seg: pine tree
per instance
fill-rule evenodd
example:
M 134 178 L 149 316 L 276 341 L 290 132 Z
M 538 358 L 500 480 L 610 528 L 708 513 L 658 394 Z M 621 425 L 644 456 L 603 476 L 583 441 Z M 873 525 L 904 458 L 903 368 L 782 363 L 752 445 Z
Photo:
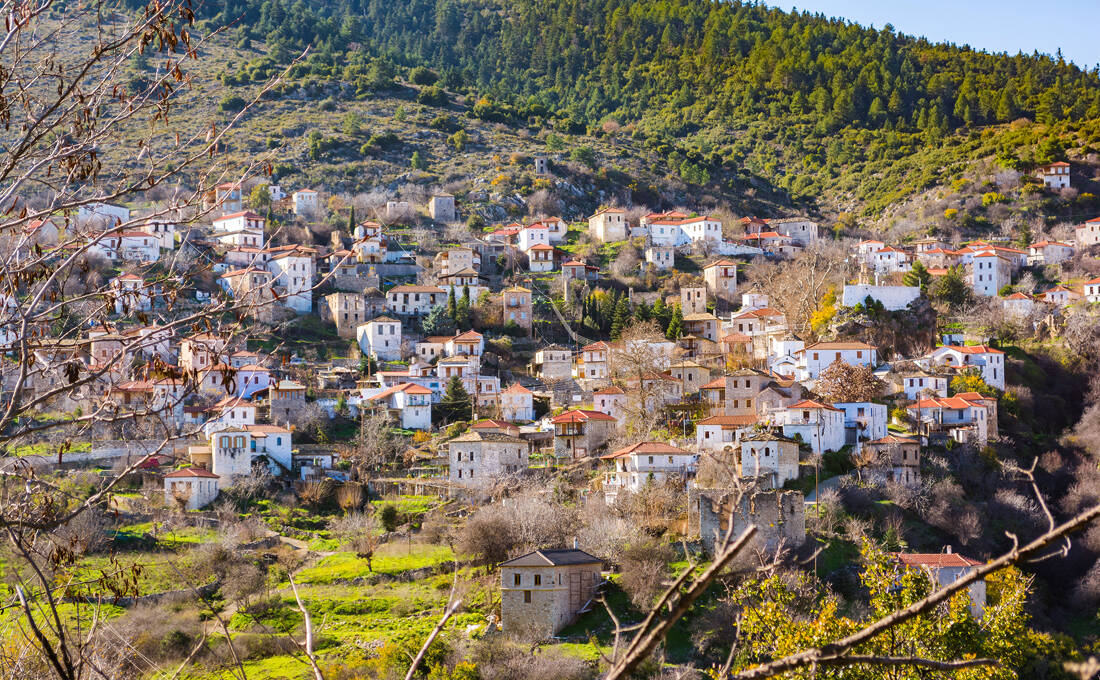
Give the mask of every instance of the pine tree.
M 472 413 L 472 407 L 469 394 L 465 388 L 462 381 L 458 376 L 453 376 L 448 383 L 443 397 L 437 406 L 444 423 L 470 420 Z
M 666 332 L 666 337 L 670 340 L 676 340 L 680 338 L 683 332 L 683 317 L 680 305 L 676 303 L 673 308 L 670 320 Z
M 932 291 L 933 297 L 947 303 L 953 307 L 957 307 L 965 303 L 969 296 L 969 290 L 960 265 L 948 269 L 947 273 L 936 281 Z
M 903 278 L 903 284 L 906 286 L 918 287 L 924 292 L 932 279 L 931 274 L 920 260 L 917 260 Z
M 635 318 L 639 321 L 646 321 L 652 318 L 651 308 L 643 298 L 635 307 L 634 312 Z
M 443 305 L 437 305 L 431 309 L 421 322 L 423 332 L 427 335 L 441 336 L 453 334 L 455 326 L 453 317 Z

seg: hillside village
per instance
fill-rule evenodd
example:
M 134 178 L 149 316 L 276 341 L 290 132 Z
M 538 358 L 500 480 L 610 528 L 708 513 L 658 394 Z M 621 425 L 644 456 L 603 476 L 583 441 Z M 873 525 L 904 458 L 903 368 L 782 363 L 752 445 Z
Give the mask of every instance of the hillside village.
M 734 225 L 684 206 L 657 211 L 607 205 L 580 222 L 534 212 L 522 221 L 471 229 L 458 196 L 438 192 L 422 206 L 396 200 L 375 204 L 365 216 L 337 195 L 252 181 L 219 185 L 205 196 L 202 211 L 170 218 L 157 206 L 90 203 L 78 213 L 36 220 L 13 245 L 23 256 L 77 249 L 106 283 L 109 321 L 58 340 L 45 333 L 32 339 L 33 366 L 5 363 L 3 387 L 41 401 L 40 417 L 105 409 L 135 416 L 120 425 L 8 451 L 44 476 L 141 464 L 112 503 L 115 511 L 178 527 L 289 503 L 323 516 L 333 508 L 389 514 L 382 537 L 375 519 L 346 545 L 320 521 L 266 520 L 268 538 L 294 553 L 299 576 L 353 554 L 367 566 L 388 541 L 428 534 L 428 522 L 468 523 L 462 549 L 500 573 L 478 616 L 467 617 L 483 631 L 532 642 L 571 639 L 607 589 L 624 587 L 631 546 L 684 538 L 702 554 L 714 554 L 727 527 L 755 526 L 758 553 L 803 558 L 837 529 L 838 497 L 875 488 L 892 499 L 932 493 L 945 455 L 997 456 L 1007 407 L 1018 421 L 1019 403 L 1004 345 L 1007 340 L 1058 342 L 1067 327 L 1095 324 L 1100 278 L 1049 280 L 1062 264 L 1095 260 L 1100 252 L 1100 217 L 1080 221 L 1071 238 L 1022 244 L 990 238 L 955 243 L 933 236 L 893 243 L 849 237 L 806 216 L 740 217 Z M 602 506 L 632 527 L 588 545 L 577 532 L 495 546 L 476 537 L 478 514 L 548 493 Z M 891 564 L 930 572 L 946 584 L 989 558 L 989 545 L 942 521 L 937 533 L 894 543 Z M 239 310 L 233 328 L 174 328 L 173 317 L 229 301 Z M 1069 185 L 1068 164 L 1054 163 L 1034 175 L 1052 193 Z M 322 217 L 345 224 L 321 238 L 301 239 Z M 13 327 L 18 301 L 9 300 L 8 344 L 26 341 Z M 76 392 L 57 391 L 72 375 L 96 375 Z M 540 177 L 553 178 L 553 161 L 537 156 L 531 169 Z M 969 589 L 976 617 L 986 603 L 985 583 Z M 830 268 L 827 278 L 801 278 L 809 260 Z M 180 262 L 201 263 L 202 276 L 178 277 Z M 419 508 L 397 519 L 395 509 L 414 500 Z M 830 556 L 835 571 L 852 557 Z M 959 543 L 982 552 L 956 553 Z

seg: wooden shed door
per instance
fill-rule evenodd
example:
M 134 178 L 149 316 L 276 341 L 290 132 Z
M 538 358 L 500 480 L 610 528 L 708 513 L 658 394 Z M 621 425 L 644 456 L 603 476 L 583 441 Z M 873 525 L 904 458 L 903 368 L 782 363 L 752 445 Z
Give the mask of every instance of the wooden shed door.
M 583 573 L 576 571 L 569 571 L 569 602 L 571 612 L 577 612 L 584 604 L 583 598 L 584 590 L 582 581 Z

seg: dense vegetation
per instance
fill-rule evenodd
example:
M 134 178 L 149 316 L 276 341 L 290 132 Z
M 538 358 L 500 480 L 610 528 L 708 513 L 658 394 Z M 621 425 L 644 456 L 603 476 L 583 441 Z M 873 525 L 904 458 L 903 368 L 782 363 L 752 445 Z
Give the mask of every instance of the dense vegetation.
M 312 53 L 293 71 L 296 78 L 336 79 L 353 84 L 358 97 L 392 87 L 399 72 L 421 87 L 421 103 L 445 103 L 447 91 L 466 94 L 470 117 L 578 132 L 628 129 L 690 182 L 700 184 L 724 178 L 730 190 L 758 174 L 800 198 L 813 196 L 861 163 L 865 181 L 850 187 L 877 209 L 898 190 L 899 176 L 887 176 L 892 165 L 941 148 L 945 138 L 964 129 L 1027 118 L 1062 133 L 1100 117 L 1100 75 L 1046 55 L 993 55 L 963 47 L 935 44 L 896 33 L 890 25 L 879 31 L 816 15 L 791 13 L 741 2 L 713 3 L 700 0 L 561 0 L 556 2 L 427 0 L 393 3 L 376 0 L 330 0 L 315 5 L 272 0 L 232 0 L 209 18 L 214 26 L 241 19 L 236 37 L 241 47 L 263 40 L 270 56 L 226 71 L 222 80 L 231 85 L 263 79 L 309 46 Z M 1007 165 L 1021 167 L 1061 155 L 1057 146 L 1017 156 L 1018 138 L 1008 144 L 960 145 L 953 155 L 921 158 L 900 178 L 907 189 L 918 190 L 939 182 L 951 161 L 993 152 Z M 1078 141 L 1083 151 L 1100 137 L 1100 128 L 1087 124 Z

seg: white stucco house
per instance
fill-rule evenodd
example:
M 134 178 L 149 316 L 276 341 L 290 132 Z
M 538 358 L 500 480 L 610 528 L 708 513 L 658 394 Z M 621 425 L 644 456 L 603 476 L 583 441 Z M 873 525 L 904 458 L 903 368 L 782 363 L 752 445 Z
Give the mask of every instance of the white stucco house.
M 877 352 L 876 348 L 868 344 L 860 342 L 820 342 L 805 347 L 793 353 L 798 362 L 797 378 L 803 382 L 816 380 L 827 367 L 838 360 L 850 365 L 874 368 L 877 364 Z
M 830 405 L 810 400 L 802 400 L 776 413 L 777 424 L 782 426 L 783 434 L 792 438 L 798 437 L 809 445 L 814 454 L 820 455 L 828 451 L 837 451 L 844 447 L 846 441 L 844 424 L 845 414 L 842 410 Z
M 662 442 L 650 441 L 636 444 L 602 456 L 601 459 L 610 463 L 612 469 L 605 474 L 604 485 L 605 500 L 610 504 L 623 489 L 634 493 L 640 491 L 648 484 L 660 483 L 674 476 L 687 477 L 694 474 L 698 458 L 698 454 Z
M 381 316 L 357 327 L 356 336 L 361 352 L 367 356 L 374 356 L 380 360 L 394 361 L 402 359 L 402 330 L 400 321 L 386 316 Z
M 945 345 L 935 349 L 923 362 L 932 366 L 944 366 L 960 369 L 973 367 L 978 369 L 983 379 L 987 384 L 1000 390 L 1005 390 L 1005 380 L 1004 352 L 985 345 L 966 346 Z

